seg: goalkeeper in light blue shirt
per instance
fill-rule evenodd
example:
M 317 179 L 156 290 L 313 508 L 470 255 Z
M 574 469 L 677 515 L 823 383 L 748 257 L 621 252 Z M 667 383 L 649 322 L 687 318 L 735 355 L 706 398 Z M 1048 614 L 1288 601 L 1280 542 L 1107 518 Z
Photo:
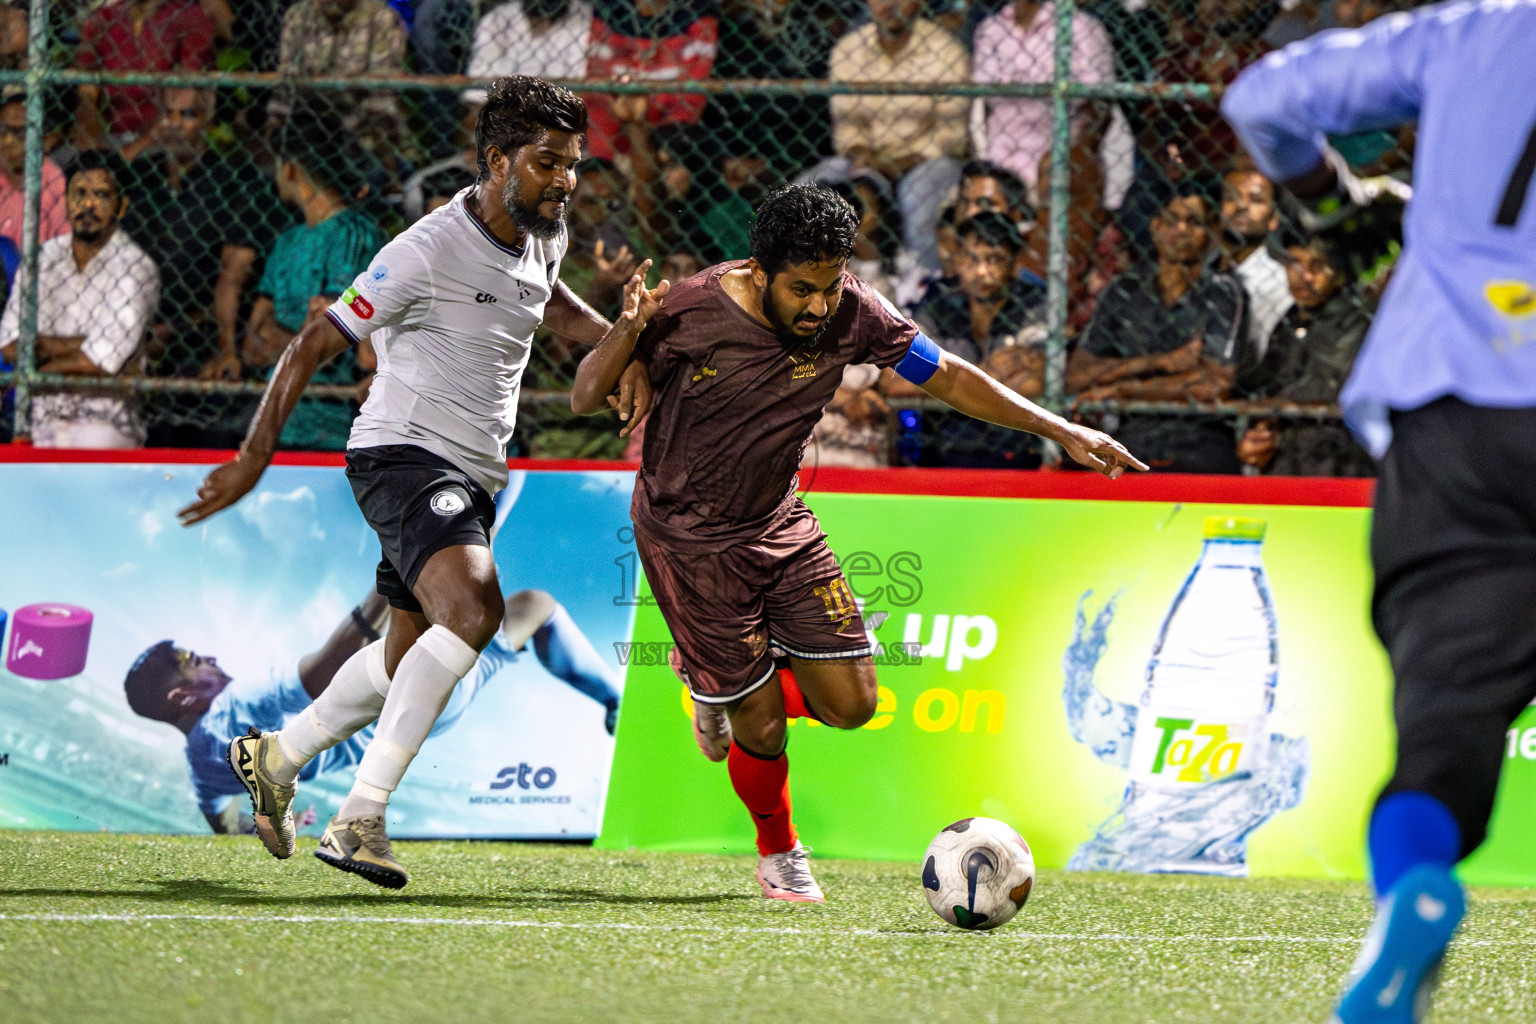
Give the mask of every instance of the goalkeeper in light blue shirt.
M 1529 0 L 1439 5 L 1382 19 L 1361 30 L 1326 32 L 1271 55 L 1247 70 L 1227 91 L 1222 108 L 1262 170 L 1315 210 L 1324 199 L 1362 205 L 1373 193 L 1326 145 L 1327 136 L 1418 123 L 1412 194 L 1404 222 L 1405 246 L 1374 324 L 1340 399 L 1348 423 L 1381 464 L 1370 547 L 1376 575 L 1372 614 L 1396 676 L 1397 765 L 1370 818 L 1368 842 L 1379 905 L 1376 923 L 1334 1018 L 1343 1024 L 1412 1024 L 1434 985 L 1440 960 L 1463 913 L 1464 897 L 1451 869 L 1485 839 L 1503 756 L 1504 731 L 1536 695 L 1536 474 L 1528 472 L 1536 442 L 1536 201 L 1530 194 L 1536 162 L 1536 4 Z

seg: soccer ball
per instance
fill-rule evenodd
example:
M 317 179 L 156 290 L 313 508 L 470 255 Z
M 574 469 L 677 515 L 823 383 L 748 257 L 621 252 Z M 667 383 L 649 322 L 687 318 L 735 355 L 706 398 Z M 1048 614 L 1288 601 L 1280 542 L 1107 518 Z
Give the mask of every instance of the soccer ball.
M 991 818 L 975 817 L 960 820 L 944 828 L 928 847 L 924 857 L 921 876 L 925 895 L 932 909 L 946 922 L 968 930 L 994 929 L 1010 920 L 1027 901 L 1035 878 L 1034 858 L 1025 840 L 1007 824 Z

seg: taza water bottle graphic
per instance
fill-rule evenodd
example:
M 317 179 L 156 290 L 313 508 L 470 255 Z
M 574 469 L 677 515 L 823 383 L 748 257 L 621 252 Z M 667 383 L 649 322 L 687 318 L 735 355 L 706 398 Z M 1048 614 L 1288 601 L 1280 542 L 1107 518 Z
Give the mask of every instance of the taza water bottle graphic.
M 1146 686 L 1141 699 L 1130 765 L 1132 788 L 1171 793 L 1252 771 L 1265 756 L 1268 717 L 1273 708 L 1278 666 L 1275 617 L 1261 557 L 1264 520 L 1211 517 L 1205 521 L 1203 554 L 1170 607 L 1148 665 Z
M 1109 601 L 1088 627 L 1080 605 L 1075 638 L 1063 662 L 1066 678 L 1064 698 L 1074 738 L 1089 745 L 1100 759 L 1127 768 L 1129 776 L 1121 807 L 1074 856 L 1069 866 L 1078 869 L 1247 874 L 1246 837 L 1275 814 L 1300 802 L 1310 760 L 1306 741 L 1272 734 L 1268 727 L 1278 680 L 1277 623 L 1262 559 L 1264 520 L 1216 516 L 1205 519 L 1202 555 L 1174 598 L 1154 644 L 1138 706 L 1112 701 L 1093 685 L 1093 671 L 1105 648 L 1115 600 Z

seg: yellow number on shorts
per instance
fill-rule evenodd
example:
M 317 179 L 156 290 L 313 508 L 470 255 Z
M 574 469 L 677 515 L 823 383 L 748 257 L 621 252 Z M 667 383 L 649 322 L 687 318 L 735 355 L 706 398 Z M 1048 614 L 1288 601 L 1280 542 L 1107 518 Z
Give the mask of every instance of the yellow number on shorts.
M 828 585 L 815 587 L 814 591 L 825 603 L 830 620 L 839 622 L 842 627 L 846 627 L 856 613 L 854 597 L 846 580 L 840 578 L 833 581 Z

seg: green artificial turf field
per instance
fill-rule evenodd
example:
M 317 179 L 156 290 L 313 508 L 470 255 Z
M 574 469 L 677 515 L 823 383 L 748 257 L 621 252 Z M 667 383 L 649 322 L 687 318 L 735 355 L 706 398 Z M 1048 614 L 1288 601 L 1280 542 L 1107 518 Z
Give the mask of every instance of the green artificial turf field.
M 434 1022 L 654 1021 L 669 1024 L 986 1021 L 1051 1022 L 1318 1022 L 1354 955 L 1370 909 L 1359 884 L 1042 873 L 1030 903 L 1012 923 L 993 933 L 963 933 L 940 923 L 922 899 L 913 865 L 846 861 L 816 862 L 829 901 L 823 906 L 772 904 L 759 897 L 750 859 L 492 843 L 399 844 L 414 881 L 396 894 L 327 868 L 309 855 L 310 841 L 287 863 L 273 862 L 254 840 L 0 832 L 0 1020 L 6 1024 L 98 1020 L 168 1024 L 179 1021 Z M 1449 959 L 1434 1024 L 1536 1021 L 1536 891 L 1476 890 L 1471 912 Z

